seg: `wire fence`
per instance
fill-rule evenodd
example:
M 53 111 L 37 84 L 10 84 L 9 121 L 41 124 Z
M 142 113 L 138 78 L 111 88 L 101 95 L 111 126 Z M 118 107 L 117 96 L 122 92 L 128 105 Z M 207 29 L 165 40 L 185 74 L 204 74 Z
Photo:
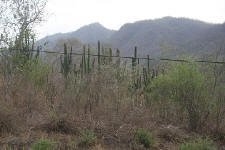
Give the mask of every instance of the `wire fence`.
M 182 62 L 190 63 L 193 62 L 200 63 L 217 64 L 225 64 L 225 61 L 219 61 L 215 60 L 217 61 L 207 60 L 192 60 L 180 59 L 164 58 L 158 57 L 160 58 L 150 58 L 148 54 L 147 57 L 138 57 L 126 56 L 114 55 L 110 55 L 96 54 L 85 53 L 71 52 L 70 54 L 74 56 L 85 56 L 83 55 L 87 56 L 98 57 L 103 57 L 107 58 L 108 57 L 113 58 L 130 59 L 134 59 L 134 58 L 138 60 L 145 60 L 152 61 L 156 60 L 163 61 Z M 31 50 L 28 52 L 36 52 L 50 54 L 64 55 L 64 52 L 51 51 L 45 50 Z M 1 50 L 0 53 L 7 52 L 7 50 Z M 16 49 L 12 50 L 9 51 L 20 51 Z
M 123 68 L 123 72 L 125 75 L 131 75 L 132 81 L 133 83 L 132 88 L 137 89 L 141 88 L 148 84 L 149 81 L 157 76 L 162 73 L 165 74 L 165 67 L 163 64 L 162 66 L 158 64 L 158 61 L 174 62 L 183 63 L 194 63 L 192 62 L 201 63 L 214 64 L 224 65 L 225 63 L 224 61 L 197 60 L 174 59 L 166 58 L 152 58 L 148 55 L 145 57 L 137 57 L 137 47 L 134 51 L 134 56 L 121 56 L 119 51 L 117 48 L 115 55 L 113 55 L 111 50 L 108 55 L 98 46 L 97 50 L 97 54 L 90 53 L 90 49 L 86 50 L 84 46 L 83 52 L 75 52 L 71 50 L 67 52 L 67 49 L 64 49 L 64 52 L 57 51 L 39 50 L 40 49 L 35 50 L 31 50 L 25 51 L 29 54 L 38 54 L 42 53 L 47 54 L 57 54 L 53 55 L 54 59 L 51 59 L 51 55 L 46 55 L 46 58 L 49 58 L 49 60 L 42 59 L 51 64 L 51 69 L 53 73 L 57 72 L 62 74 L 65 78 L 72 73 L 76 78 L 81 79 L 93 72 L 98 71 L 104 71 L 105 64 L 107 69 L 108 64 L 116 68 L 114 69 L 119 69 Z M 20 50 L 14 49 L 15 50 L 1 50 L 0 53 L 3 58 L 9 54 L 15 51 L 19 52 Z M 131 64 L 126 60 L 124 61 L 120 59 L 127 59 L 131 60 Z M 73 59 L 72 56 L 79 56 L 79 59 Z M 39 55 L 40 58 L 45 57 L 45 55 Z M 126 74 L 124 72 L 125 69 L 127 73 Z M 21 51 L 24 53 L 24 50 Z M 225 66 L 221 66 L 222 68 Z M 143 62 L 140 61 L 143 60 Z M 111 58 L 116 58 L 114 59 Z

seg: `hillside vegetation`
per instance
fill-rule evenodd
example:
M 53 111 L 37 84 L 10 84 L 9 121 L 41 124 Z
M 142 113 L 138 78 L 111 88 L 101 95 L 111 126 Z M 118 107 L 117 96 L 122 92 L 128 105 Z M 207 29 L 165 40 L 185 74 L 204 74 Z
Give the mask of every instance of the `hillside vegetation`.
M 137 150 L 225 150 L 225 84 L 224 28 L 224 24 L 210 24 L 190 19 L 166 17 L 161 19 L 142 21 L 124 25 L 119 31 L 109 30 L 97 23 L 86 26 L 73 33 L 56 34 L 35 42 L 35 27 L 44 20 L 46 0 L 0 0 L 0 24 L 1 28 L 0 49 L 0 149 L 7 150 L 59 150 L 90 149 L 97 150 L 110 149 L 122 150 L 126 149 Z M 173 57 L 173 59 L 150 59 L 155 56 Z M 196 61 L 197 57 L 203 57 L 204 60 Z M 206 57 L 203 53 L 208 54 L 214 54 Z M 125 54 L 129 56 L 120 57 Z
M 78 60 L 73 57 L 68 46 L 64 44 L 64 54 L 60 58 L 57 66 L 43 63 L 37 55 L 32 55 L 28 58 L 21 53 L 10 51 L 4 51 L 5 56 L 1 58 L 0 89 L 1 93 L 0 102 L 1 106 L 0 117 L 1 134 L 0 146 L 6 149 L 9 149 L 14 147 L 22 149 L 43 147 L 43 149 L 157 149 L 203 150 L 208 149 L 223 149 L 225 142 L 225 124 L 224 120 L 225 116 L 224 73 L 224 64 L 196 64 L 189 58 L 189 63 L 185 62 L 170 63 L 166 62 L 161 62 L 139 63 L 138 59 L 134 56 L 132 61 L 112 57 L 111 52 L 105 49 L 100 53 L 108 54 L 109 57 L 90 57 L 90 55 L 84 55 Z M 90 48 L 82 50 L 87 54 L 93 53 L 94 49 Z

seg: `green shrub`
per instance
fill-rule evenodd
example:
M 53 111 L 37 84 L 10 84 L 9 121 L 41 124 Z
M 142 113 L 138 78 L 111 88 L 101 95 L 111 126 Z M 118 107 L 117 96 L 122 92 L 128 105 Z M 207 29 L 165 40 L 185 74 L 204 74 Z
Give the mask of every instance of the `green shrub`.
M 143 128 L 139 129 L 138 129 L 135 134 L 135 141 L 140 144 L 144 145 L 145 148 L 149 148 L 150 147 L 154 144 L 154 140 L 153 137 L 150 132 L 149 132 L 145 129 L 141 129 Z
M 195 141 L 187 143 L 181 144 L 180 148 L 178 149 L 183 150 L 217 150 L 216 146 L 215 146 L 211 140 L 205 139 L 200 139 L 202 138 L 198 139 Z
M 3 71 L 8 74 L 6 75 L 11 75 L 15 73 L 17 73 L 21 74 L 26 78 L 31 81 L 37 86 L 42 86 L 46 81 L 48 75 L 50 71 L 50 66 L 47 64 L 43 63 L 41 59 L 38 57 L 32 57 L 28 59 L 26 56 L 17 52 L 17 53 L 11 55 L 13 56 L 7 56 L 3 61 L 4 64 Z
M 149 98 L 147 102 L 148 103 L 150 103 L 152 99 L 157 101 L 162 100 L 166 100 L 170 99 L 172 94 L 171 91 L 172 93 L 171 87 L 173 83 L 172 79 L 170 75 L 164 75 L 160 74 L 159 76 L 152 81 L 151 82 L 147 87 L 146 89 L 147 95 Z
M 201 118 L 203 118 L 205 113 L 207 112 L 209 104 L 206 97 L 207 95 L 205 83 L 205 78 L 203 74 L 199 71 L 197 66 L 195 64 L 191 63 L 183 63 L 181 64 L 177 64 L 172 67 L 167 73 L 163 74 L 160 75 L 156 78 L 148 85 L 147 90 L 147 94 L 149 98 L 149 95 L 151 99 L 160 100 L 168 100 L 173 100 L 174 102 L 178 102 L 182 108 L 187 111 L 190 129 L 194 130 L 198 130 L 197 129 L 201 123 Z
M 54 146 L 53 142 L 49 141 L 51 140 L 45 139 L 41 139 L 37 141 L 31 145 L 31 150 L 53 150 L 53 146 Z
M 24 65 L 22 69 L 22 73 L 24 73 L 26 77 L 30 80 L 37 86 L 42 86 L 46 81 L 48 75 L 50 71 L 50 69 L 48 65 L 41 62 L 42 61 L 37 58 L 29 60 L 25 65 Z
M 90 146 L 95 144 L 97 138 L 95 134 L 92 130 L 91 130 L 86 129 L 82 131 L 81 134 L 81 139 L 79 145 L 82 146 Z

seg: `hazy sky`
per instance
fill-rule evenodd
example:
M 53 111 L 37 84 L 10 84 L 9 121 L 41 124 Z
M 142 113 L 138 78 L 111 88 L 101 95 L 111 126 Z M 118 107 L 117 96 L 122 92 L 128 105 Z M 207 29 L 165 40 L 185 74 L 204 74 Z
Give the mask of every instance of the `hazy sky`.
M 49 0 L 47 7 L 48 16 L 46 18 L 46 22 L 42 23 L 42 25 L 38 27 L 39 37 L 50 35 L 54 33 L 74 31 L 80 27 L 94 22 L 98 22 L 108 28 L 113 29 L 119 29 L 124 23 L 138 21 L 138 20 L 160 18 L 165 16 L 184 17 L 202 20 L 208 22 L 217 23 L 221 23 L 225 22 L 225 0 Z

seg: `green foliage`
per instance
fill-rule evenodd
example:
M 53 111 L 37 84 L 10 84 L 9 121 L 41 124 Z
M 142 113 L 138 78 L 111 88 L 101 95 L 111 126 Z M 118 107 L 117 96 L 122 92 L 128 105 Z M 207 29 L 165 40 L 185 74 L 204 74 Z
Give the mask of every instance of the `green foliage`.
M 91 130 L 85 129 L 87 130 L 83 130 L 81 133 L 81 138 L 80 145 L 83 146 L 90 146 L 95 144 L 97 138 L 94 132 Z
M 149 88 L 151 88 L 149 90 L 153 91 L 153 95 L 156 96 L 156 99 L 160 98 L 168 97 L 177 101 L 188 102 L 188 100 L 199 98 L 201 95 L 202 88 L 204 87 L 204 75 L 198 70 L 196 65 L 194 64 L 188 64 L 184 63 L 186 64 L 177 64 L 172 67 L 170 71 L 163 75 L 163 74 L 159 75 L 152 83 Z M 159 95 L 155 95 L 159 93 L 161 94 Z
M 27 58 L 27 57 L 20 53 L 14 53 L 13 55 L 9 55 L 4 57 L 4 59 L 2 59 L 2 62 L 3 66 L 1 71 L 3 72 L 5 76 L 10 76 L 18 73 L 24 75 L 24 77 L 31 81 L 37 86 L 42 86 L 45 82 L 50 71 L 50 66 L 47 64 L 43 63 L 39 57 L 35 57 L 28 59 Z
M 40 50 L 38 46 L 37 50 L 35 55 L 34 49 L 35 41 L 35 35 L 33 31 L 29 28 L 28 27 L 20 30 L 20 31 L 17 36 L 16 34 L 15 40 L 12 40 L 8 46 L 7 50 L 8 48 L 7 54 L 4 59 L 7 59 L 8 63 L 6 68 L 5 68 L 6 70 L 9 74 L 14 73 L 18 71 L 20 71 L 24 69 L 23 67 L 27 65 L 28 62 L 32 60 L 38 58 Z
M 50 67 L 46 64 L 42 63 L 40 59 L 37 58 L 29 60 L 22 68 L 22 71 L 28 79 L 32 81 L 36 86 L 41 86 L 45 83 L 47 78 L 50 71 Z
M 173 93 L 175 100 L 179 101 L 183 101 L 182 104 L 183 102 L 187 103 L 192 100 L 198 99 L 201 96 L 203 88 L 204 88 L 204 79 L 205 81 L 203 74 L 200 72 L 195 64 L 179 64 L 175 66 L 175 69 L 170 72 L 169 76 L 173 77 L 172 78 L 172 82 L 175 83 Z
M 22 55 L 27 59 L 25 60 L 28 60 L 32 58 L 33 57 L 33 53 L 34 49 L 35 39 L 34 40 L 35 35 L 32 31 L 31 29 L 27 28 L 22 30 L 21 30 L 15 41 L 15 43 L 13 47 L 13 49 L 17 50 Z
M 189 123 L 189 127 L 194 130 L 196 130 L 199 125 L 204 112 L 206 112 L 209 104 L 206 98 L 207 92 L 206 93 L 205 79 L 204 75 L 199 71 L 197 66 L 195 64 L 191 63 L 183 63 L 181 64 L 177 64 L 172 67 L 166 74 L 162 74 L 160 75 L 151 82 L 146 89 L 147 93 L 147 96 L 151 98 L 149 99 L 162 100 L 172 100 L 179 103 L 181 107 L 182 107 L 187 111 L 188 115 Z
M 32 144 L 31 146 L 31 150 L 53 150 L 54 144 L 53 142 L 47 139 L 39 139 L 39 140 Z
M 67 47 L 65 43 L 64 46 L 64 56 L 59 58 L 61 58 L 61 71 L 66 79 L 71 70 L 72 64 L 71 66 L 72 62 L 72 47 L 70 53 L 68 53 Z
M 145 129 L 143 129 L 141 128 L 137 130 L 135 134 L 135 139 L 137 143 L 144 145 L 145 148 L 150 148 L 154 143 L 154 141 L 153 137 L 150 132 L 149 132 Z
M 20 33 L 16 36 L 15 41 L 12 41 L 8 48 L 8 49 L 10 53 L 13 65 L 17 67 L 17 68 L 23 66 L 29 61 L 32 59 L 37 58 L 39 55 L 39 46 L 36 55 L 34 52 L 35 39 L 35 35 L 32 30 L 33 29 L 28 28 L 21 29 Z
M 153 98 L 155 100 L 165 100 L 166 97 L 167 99 L 171 97 L 172 95 L 172 90 L 170 89 L 172 84 L 173 84 L 173 82 L 171 78 L 172 77 L 168 75 L 164 75 L 160 74 L 156 79 L 152 80 L 152 81 L 148 86 L 146 89 L 147 95 L 149 98 Z
M 198 139 L 195 141 L 182 144 L 181 145 L 179 149 L 182 150 L 217 150 L 216 146 L 215 146 L 211 140 L 205 139 L 200 139 L 202 138 Z

